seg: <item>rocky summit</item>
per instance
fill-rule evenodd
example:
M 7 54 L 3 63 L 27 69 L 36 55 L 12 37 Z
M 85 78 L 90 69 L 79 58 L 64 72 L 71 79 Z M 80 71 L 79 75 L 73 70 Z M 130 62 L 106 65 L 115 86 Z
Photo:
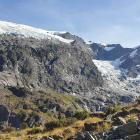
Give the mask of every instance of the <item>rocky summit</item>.
M 140 91 L 140 47 L 134 48 L 127 48 L 123 47 L 119 44 L 106 44 L 95 43 L 87 44 L 82 38 L 67 32 L 48 31 L 24 25 L 8 22 L 0 21 L 0 96 L 1 100 L 0 105 L 0 140 L 10 139 L 10 138 L 33 140 L 104 140 L 131 139 L 129 140 L 139 139 L 139 124 L 140 102 L 138 98 Z

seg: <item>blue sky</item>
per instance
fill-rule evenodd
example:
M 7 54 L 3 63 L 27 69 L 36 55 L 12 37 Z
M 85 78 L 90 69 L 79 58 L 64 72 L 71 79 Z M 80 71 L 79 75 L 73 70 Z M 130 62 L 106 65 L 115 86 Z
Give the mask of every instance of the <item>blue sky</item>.
M 10 21 L 13 22 L 25 24 L 49 30 L 68 31 L 81 36 L 82 37 L 87 40 L 91 40 L 95 42 L 108 43 L 119 43 L 126 47 L 134 47 L 140 44 L 140 0 L 0 0 L 0 20 Z

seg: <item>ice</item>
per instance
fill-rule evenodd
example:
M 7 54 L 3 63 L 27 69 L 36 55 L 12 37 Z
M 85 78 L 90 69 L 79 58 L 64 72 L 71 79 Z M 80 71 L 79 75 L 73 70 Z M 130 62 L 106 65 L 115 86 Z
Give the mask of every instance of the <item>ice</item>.
M 1 21 L 0 22 L 0 34 L 13 34 L 22 35 L 26 37 L 31 37 L 39 39 L 51 39 L 49 40 L 53 39 L 58 40 L 65 43 L 70 43 L 74 40 L 71 40 L 65 39 L 57 35 L 56 36 L 56 32 L 58 34 L 59 32 L 55 31 L 49 31 L 37 28 L 35 28 L 30 26 L 19 24 L 9 22 Z M 60 34 L 61 33 L 62 33 L 61 31 Z

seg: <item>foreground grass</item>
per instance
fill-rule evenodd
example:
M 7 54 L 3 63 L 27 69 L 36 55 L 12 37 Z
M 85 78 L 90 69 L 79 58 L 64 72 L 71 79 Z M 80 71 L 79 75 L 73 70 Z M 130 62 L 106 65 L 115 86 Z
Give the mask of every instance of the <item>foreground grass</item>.
M 65 140 L 70 137 L 73 136 L 75 136 L 78 131 L 80 132 L 81 131 L 84 129 L 84 124 L 87 123 L 96 123 L 102 121 L 102 119 L 94 117 L 95 118 L 88 118 L 84 120 L 79 120 L 69 126 L 65 127 L 55 128 L 55 129 L 48 132 L 49 131 L 44 131 L 43 128 L 38 128 L 40 131 L 38 133 L 34 134 L 28 134 L 28 132 L 32 132 L 34 128 L 22 130 L 9 132 L 1 133 L 0 136 L 0 140 L 31 140 L 36 138 L 49 137 L 49 136 L 52 137 L 54 136 L 61 137 Z

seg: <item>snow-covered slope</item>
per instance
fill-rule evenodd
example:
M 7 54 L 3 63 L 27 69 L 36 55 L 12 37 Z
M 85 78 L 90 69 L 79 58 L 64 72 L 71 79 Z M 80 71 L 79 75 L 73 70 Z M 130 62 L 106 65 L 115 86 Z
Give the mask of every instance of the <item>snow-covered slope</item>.
M 73 40 L 64 39 L 64 38 L 57 35 L 55 35 L 59 32 L 55 31 L 49 31 L 37 28 L 32 27 L 30 26 L 19 24 L 9 22 L 1 21 L 0 22 L 0 34 L 15 34 L 27 37 L 33 37 L 39 39 L 45 39 L 54 40 L 58 40 L 65 43 L 69 43 L 73 41 Z M 59 33 L 63 33 L 65 32 L 61 32 Z
M 129 58 L 134 58 L 137 53 L 137 49 L 136 49 L 132 52 L 131 52 L 129 56 L 131 57 Z
M 107 84 L 108 82 L 108 86 L 113 87 L 118 87 L 120 83 L 120 80 L 119 79 L 121 75 L 121 73 L 120 69 L 119 69 L 112 65 L 112 61 L 95 60 L 93 60 L 94 64 L 96 65 L 98 69 L 102 74 L 102 77 L 103 75 L 105 81 L 106 81 Z
M 110 61 L 96 60 L 94 59 L 93 61 L 95 65 L 96 65 L 98 69 L 102 74 L 104 80 L 105 82 L 105 86 L 106 84 L 107 88 L 109 88 L 113 90 L 120 90 L 120 89 L 126 93 L 128 92 L 132 92 L 133 94 L 134 96 L 134 94 L 138 95 L 140 92 L 139 93 L 140 87 L 140 75 L 139 75 L 135 78 L 128 77 L 127 74 L 127 70 L 120 68 L 119 67 L 120 64 L 118 64 L 123 62 L 119 59 L 118 59 L 114 61 Z

